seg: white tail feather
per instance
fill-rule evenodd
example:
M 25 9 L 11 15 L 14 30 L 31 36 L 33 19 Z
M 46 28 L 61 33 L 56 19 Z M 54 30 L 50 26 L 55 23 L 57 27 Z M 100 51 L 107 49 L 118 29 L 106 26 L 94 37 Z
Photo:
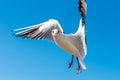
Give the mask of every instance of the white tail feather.
M 82 58 L 80 57 L 78 57 L 80 65 L 81 65 L 84 70 L 86 70 L 87 69 L 85 64 Z

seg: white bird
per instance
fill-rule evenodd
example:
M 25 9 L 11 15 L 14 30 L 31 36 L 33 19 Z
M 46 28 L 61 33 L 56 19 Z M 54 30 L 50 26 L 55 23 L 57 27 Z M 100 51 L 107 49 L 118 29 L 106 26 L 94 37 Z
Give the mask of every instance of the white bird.
M 78 69 L 77 67 L 78 72 L 81 72 L 82 71 L 80 67 L 80 64 L 85 71 L 86 67 L 86 66 L 84 62 L 84 59 L 87 53 L 86 39 L 85 32 L 86 34 L 85 28 L 85 24 L 82 22 L 84 22 L 82 18 L 81 17 L 79 27 L 76 33 L 72 34 L 66 34 L 64 33 L 62 28 L 60 24 L 57 20 L 53 19 L 51 19 L 43 23 L 27 27 L 13 30 L 16 32 L 15 35 L 20 37 L 34 39 L 38 40 L 42 40 L 46 39 L 54 42 L 61 48 L 68 52 L 68 53 L 72 54 L 72 60 L 69 65 L 69 67 L 72 67 L 73 63 L 73 59 L 75 55 L 78 62 Z
M 40 24 L 27 27 L 13 30 L 16 31 L 21 31 L 16 33 L 15 32 L 16 36 L 20 36 L 21 37 L 34 39 L 38 40 L 47 39 L 51 41 L 53 41 L 60 47 L 70 53 L 74 56 L 75 55 L 79 61 L 83 69 L 86 69 L 86 67 L 83 60 L 86 55 L 87 50 L 86 48 L 85 33 L 85 26 L 82 26 L 82 20 L 81 18 L 80 23 L 78 31 L 74 34 L 65 34 L 64 35 L 63 30 L 61 26 L 57 20 L 53 19 L 52 19 L 48 21 Z M 78 70 L 80 73 L 80 66 L 79 64 Z M 71 68 L 73 62 L 73 60 L 70 65 Z

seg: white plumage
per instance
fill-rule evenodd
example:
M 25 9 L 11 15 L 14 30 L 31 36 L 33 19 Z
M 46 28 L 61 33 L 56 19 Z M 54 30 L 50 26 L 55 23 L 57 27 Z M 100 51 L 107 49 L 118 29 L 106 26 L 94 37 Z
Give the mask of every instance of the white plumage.
M 72 34 L 65 34 L 64 35 L 63 30 L 60 24 L 57 20 L 53 19 L 51 19 L 43 23 L 27 27 L 13 30 L 16 32 L 15 35 L 18 36 L 25 38 L 35 39 L 38 40 L 42 40 L 46 39 L 52 41 L 53 41 L 60 47 L 69 53 L 73 55 L 72 56 L 76 56 L 78 61 L 79 62 L 78 64 L 78 73 L 79 72 L 81 71 L 80 66 L 81 64 L 82 67 L 84 69 L 86 69 L 86 66 L 84 62 L 84 59 L 87 53 L 86 39 L 85 28 L 85 24 L 82 22 L 86 22 L 82 20 L 84 20 L 84 18 L 81 18 L 79 27 L 76 33 Z M 86 7 L 84 6 L 80 9 L 84 9 L 85 7 L 85 11 L 84 11 L 80 14 L 87 14 L 85 13 L 86 11 Z M 73 57 L 72 57 L 72 61 L 70 65 L 71 68 L 73 61 Z M 85 1 L 83 0 L 82 0 L 81 4 L 82 3 Z M 79 63 L 80 63 L 80 65 L 79 66 Z

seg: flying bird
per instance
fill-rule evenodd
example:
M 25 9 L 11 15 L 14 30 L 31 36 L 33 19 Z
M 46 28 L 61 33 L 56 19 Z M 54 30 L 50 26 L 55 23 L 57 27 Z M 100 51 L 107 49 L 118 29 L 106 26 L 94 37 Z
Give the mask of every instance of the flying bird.
M 86 66 L 84 62 L 84 59 L 87 54 L 86 36 L 85 35 L 86 30 L 85 29 L 85 24 L 83 24 L 83 18 L 81 18 L 80 21 L 78 29 L 76 33 L 72 34 L 65 34 L 59 22 L 57 22 L 59 21 L 55 19 L 51 19 L 45 22 L 35 25 L 22 28 L 17 29 L 13 30 L 15 31 L 15 35 L 21 37 L 26 38 L 39 40 L 43 40 L 47 39 L 47 40 L 55 42 L 55 44 L 59 45 L 58 46 L 72 55 L 72 59 L 69 65 L 69 68 L 71 68 L 73 64 L 73 59 L 75 55 L 78 63 L 78 66 L 77 71 L 80 72 L 82 71 L 83 68 L 85 71 L 86 67 Z M 84 14 L 86 13 L 84 12 L 83 12 Z M 82 66 L 82 69 L 81 68 Z

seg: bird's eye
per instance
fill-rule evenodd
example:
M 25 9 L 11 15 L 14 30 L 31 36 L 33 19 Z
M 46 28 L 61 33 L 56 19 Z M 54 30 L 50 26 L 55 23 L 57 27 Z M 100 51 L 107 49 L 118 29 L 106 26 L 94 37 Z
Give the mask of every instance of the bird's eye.
M 54 30 L 51 32 L 54 33 Z

